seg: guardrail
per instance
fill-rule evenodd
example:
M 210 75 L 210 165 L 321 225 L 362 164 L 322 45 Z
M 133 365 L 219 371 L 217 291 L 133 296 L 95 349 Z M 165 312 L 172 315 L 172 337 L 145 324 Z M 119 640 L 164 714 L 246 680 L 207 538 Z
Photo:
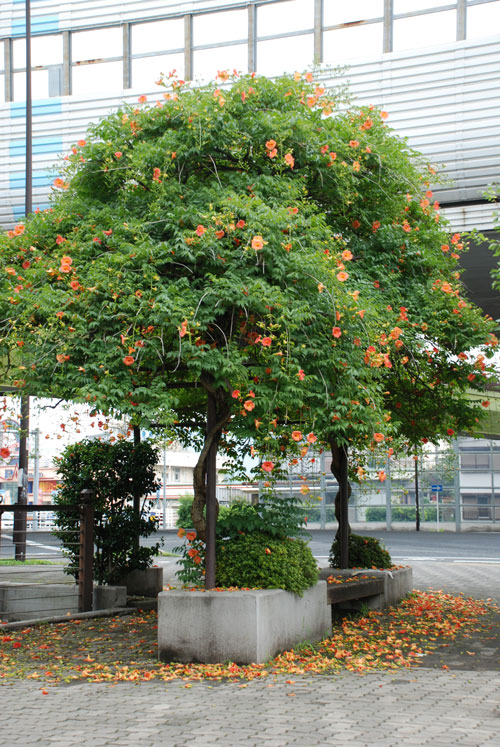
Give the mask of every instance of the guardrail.
M 94 520 L 93 491 L 83 490 L 79 506 L 66 506 L 54 504 L 39 505 L 13 504 L 0 506 L 0 618 L 3 611 L 8 612 L 6 599 L 13 594 L 14 586 L 18 586 L 18 597 L 22 597 L 25 610 L 32 603 L 34 613 L 58 607 L 53 601 L 56 596 L 69 600 L 70 588 L 66 580 L 68 572 L 77 578 L 77 602 L 78 612 L 92 611 L 94 536 Z M 49 544 L 51 538 L 50 534 L 46 544 L 40 541 L 39 532 L 31 531 L 28 527 L 43 523 L 38 518 L 49 512 L 79 513 L 79 528 L 75 533 L 75 544 L 78 548 L 78 567 L 71 568 L 64 563 L 59 544 Z M 48 597 L 52 596 L 52 604 L 47 603 L 46 608 L 40 603 L 45 589 Z M 13 514 L 13 521 L 2 522 L 6 514 Z M 61 558 L 61 563 L 47 564 L 47 560 Z M 17 560 L 16 564 L 6 564 L 10 560 Z M 60 604 L 70 604 L 68 600 Z

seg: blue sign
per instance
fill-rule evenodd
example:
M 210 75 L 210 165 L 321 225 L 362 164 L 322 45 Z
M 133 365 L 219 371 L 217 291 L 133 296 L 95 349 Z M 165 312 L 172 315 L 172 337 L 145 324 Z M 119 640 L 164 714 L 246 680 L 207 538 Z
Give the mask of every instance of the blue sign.
M 443 490 L 443 486 L 441 485 L 431 485 L 431 491 L 436 492 L 440 492 Z

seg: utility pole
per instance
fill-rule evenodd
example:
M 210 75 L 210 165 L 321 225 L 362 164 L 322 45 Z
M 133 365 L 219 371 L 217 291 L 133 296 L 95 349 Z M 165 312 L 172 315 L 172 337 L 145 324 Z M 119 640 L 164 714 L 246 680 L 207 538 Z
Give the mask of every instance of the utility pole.
M 32 203 L 32 98 L 31 75 L 31 23 L 30 0 L 25 0 L 26 48 L 26 118 L 25 197 L 25 215 L 31 213 L 33 208 Z M 29 435 L 29 396 L 23 395 L 21 399 L 21 410 L 18 472 L 19 470 L 18 503 L 27 504 L 28 454 L 27 444 Z M 26 513 L 15 515 L 14 522 L 15 559 L 24 561 L 26 557 L 26 524 L 27 518 Z
M 34 439 L 34 445 L 33 460 L 34 464 L 33 481 L 33 503 L 35 507 L 39 502 L 39 492 L 40 460 L 39 441 L 40 431 L 38 427 L 33 431 Z M 33 527 L 35 530 L 39 528 L 38 524 L 39 516 L 38 512 L 34 509 L 33 518 Z

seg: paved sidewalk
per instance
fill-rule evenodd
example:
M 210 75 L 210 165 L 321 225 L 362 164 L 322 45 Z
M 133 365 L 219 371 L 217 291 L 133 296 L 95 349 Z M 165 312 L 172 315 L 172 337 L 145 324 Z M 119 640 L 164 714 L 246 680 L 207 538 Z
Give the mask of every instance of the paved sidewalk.
M 109 685 L 83 684 L 48 688 L 48 695 L 43 695 L 35 683 L 25 682 L 0 686 L 2 744 L 8 747 L 31 745 L 42 747 L 71 747 L 75 745 L 117 747 L 201 747 L 206 745 L 282 747 L 286 745 L 352 747 L 431 745 L 499 745 L 500 708 L 499 704 L 500 674 L 473 672 L 453 673 L 423 669 L 390 674 L 372 674 L 361 676 L 349 673 L 336 676 L 297 678 L 290 684 L 283 678 L 270 682 L 252 682 L 247 685 L 194 683 L 188 690 L 180 683 L 153 683 Z
M 425 667 L 389 673 L 361 675 L 347 672 L 339 675 L 278 678 L 241 684 L 233 683 L 125 683 L 114 685 L 84 683 L 44 687 L 32 681 L 0 682 L 0 741 L 6 747 L 37 745 L 41 747 L 70 747 L 83 744 L 87 747 L 202 747 L 212 745 L 227 747 L 252 746 L 284 747 L 289 745 L 347 747 L 408 747 L 422 745 L 464 745 L 475 747 L 500 744 L 500 671 L 446 670 Z M 500 564 L 421 562 L 413 563 L 415 588 L 431 587 L 481 598 L 490 597 L 500 602 Z

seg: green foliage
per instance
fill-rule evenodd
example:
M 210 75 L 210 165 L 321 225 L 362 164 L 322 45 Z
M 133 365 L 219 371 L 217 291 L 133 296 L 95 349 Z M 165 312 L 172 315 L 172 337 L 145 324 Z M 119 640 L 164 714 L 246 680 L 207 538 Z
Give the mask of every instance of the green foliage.
M 301 502 L 287 495 L 278 495 L 269 490 L 264 493 L 262 502 L 251 504 L 245 501 L 234 501 L 228 507 L 224 507 L 219 514 L 216 531 L 219 539 L 236 538 L 242 533 L 265 533 L 270 536 L 279 539 L 302 536 L 306 533 L 303 527 L 304 521 L 304 510 Z
M 365 537 L 353 534 L 349 534 L 349 561 L 350 567 L 359 568 L 390 568 L 393 564 L 390 555 L 386 549 L 384 549 L 379 540 L 373 537 Z M 332 545 L 329 556 L 329 565 L 333 568 L 340 568 L 340 544 L 336 538 Z
M 182 527 L 177 534 L 182 538 L 185 536 L 186 540 L 183 544 L 176 547 L 172 550 L 179 556 L 177 563 L 182 568 L 176 572 L 176 576 L 183 584 L 199 586 L 203 585 L 205 570 L 205 543 L 197 538 L 195 532 L 184 532 Z
M 301 502 L 287 496 L 278 496 L 270 491 L 265 491 L 265 501 L 255 504 L 251 504 L 244 500 L 234 501 L 228 506 L 220 506 L 216 529 L 217 546 L 228 545 L 244 536 L 264 535 L 273 540 L 287 542 L 289 538 L 299 537 L 307 534 L 302 526 L 304 520 Z M 184 533 L 181 529 L 179 536 L 187 538 L 185 542 L 173 550 L 180 555 L 179 564 L 182 569 L 175 574 L 182 583 L 199 585 L 203 582 L 205 555 L 205 544 L 198 539 L 195 532 Z M 183 529 L 192 527 L 192 520 L 188 523 L 186 518 L 186 525 Z M 190 511 L 192 499 L 185 502 Z
M 147 502 L 143 500 L 140 515 L 136 515 L 130 503 L 156 491 L 158 486 L 154 470 L 157 460 L 157 452 L 147 443 L 134 444 L 124 441 L 113 443 L 90 439 L 68 446 L 57 461 L 58 471 L 62 485 L 54 499 L 58 505 L 79 505 L 81 491 L 85 488 L 92 489 L 95 494 L 94 533 L 95 537 L 94 576 L 97 583 L 115 584 L 126 571 L 148 568 L 159 548 L 159 543 L 147 548 L 139 546 L 139 538 L 149 536 L 156 530 L 158 521 L 146 518 Z M 57 529 L 54 533 L 62 542 L 65 555 L 70 558 L 69 572 L 76 577 L 78 548 L 75 544 L 79 523 L 78 513 L 61 512 L 56 514 L 55 522 Z
M 191 515 L 191 508 L 193 501 L 193 495 L 184 495 L 179 497 L 179 506 L 177 515 L 176 526 L 179 528 L 189 529 L 193 527 L 193 523 Z
M 407 505 L 409 506 L 393 506 L 391 510 L 392 522 L 407 522 L 416 520 L 416 507 Z M 372 506 L 366 509 L 366 521 L 372 522 L 379 521 L 386 521 L 386 511 L 385 507 Z M 420 506 L 420 516 L 423 521 L 436 521 L 436 506 Z
M 217 562 L 216 581 L 218 586 L 229 586 L 285 589 L 301 596 L 304 590 L 317 582 L 318 574 L 316 563 L 308 546 L 303 540 L 290 538 L 284 539 L 277 539 L 263 533 L 250 533 L 228 540 L 219 540 L 217 544 Z

